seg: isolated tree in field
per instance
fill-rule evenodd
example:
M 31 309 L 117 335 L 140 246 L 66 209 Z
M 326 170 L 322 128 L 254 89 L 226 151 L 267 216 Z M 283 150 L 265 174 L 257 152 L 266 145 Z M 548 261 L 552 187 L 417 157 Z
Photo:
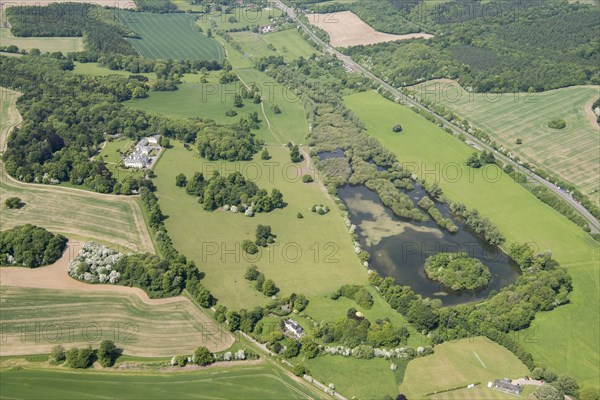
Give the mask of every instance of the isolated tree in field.
M 292 145 L 290 148 L 290 155 L 291 161 L 295 163 L 300 162 L 304 159 L 303 158 L 299 151 L 299 147 L 296 145 Z
M 241 108 L 243 105 L 243 100 L 241 95 L 237 94 L 234 97 L 233 103 L 234 107 Z
M 267 148 L 264 148 L 261 154 L 261 159 L 264 160 L 269 160 L 271 157 L 269 153 Z
M 215 360 L 213 354 L 207 348 L 203 346 L 199 346 L 195 351 L 193 355 L 194 364 L 195 363 L 199 365 L 204 366 L 212 364 Z
M 398 133 L 402 132 L 403 129 L 401 125 L 399 124 L 395 124 L 397 125 L 394 125 L 392 129 L 394 131 L 392 132 Z
M 98 360 L 103 367 L 109 367 L 113 365 L 118 355 L 118 349 L 115 345 L 113 341 L 107 340 L 101 341 L 101 343 L 97 352 L 97 356 Z
M 277 106 L 279 105 L 273 105 L 272 108 L 273 113 L 276 114 L 281 114 L 281 109 Z
M 55 362 L 59 363 L 64 361 L 66 357 L 66 355 L 65 348 L 61 345 L 57 345 L 52 348 L 50 355 L 50 358 Z
M 524 142 L 521 141 L 523 140 L 519 138 L 516 140 L 516 144 L 519 145 L 520 145 Z
M 314 181 L 313 177 L 311 175 L 307 174 L 305 174 L 304 176 L 303 174 L 302 181 L 305 183 L 310 183 Z
M 185 187 L 187 184 L 187 177 L 182 173 L 181 173 L 176 176 L 176 185 L 179 187 Z
M 479 168 L 483 165 L 482 164 L 479 157 L 477 153 L 472 153 L 469 157 L 466 162 L 466 165 L 472 168 Z
M 245 279 L 252 281 L 255 281 L 258 277 L 260 273 L 259 272 L 256 265 L 252 265 L 248 267 L 245 274 Z
M 300 219 L 302 219 L 303 218 L 303 214 L 300 212 L 297 213 L 297 218 Z
M 5 204 L 7 208 L 12 209 L 18 209 L 22 208 L 25 204 L 19 197 L 10 197 L 6 199 Z
M 275 295 L 278 291 L 278 289 L 275 284 L 271 279 L 267 279 L 263 284 L 262 291 L 266 296 L 270 296 Z

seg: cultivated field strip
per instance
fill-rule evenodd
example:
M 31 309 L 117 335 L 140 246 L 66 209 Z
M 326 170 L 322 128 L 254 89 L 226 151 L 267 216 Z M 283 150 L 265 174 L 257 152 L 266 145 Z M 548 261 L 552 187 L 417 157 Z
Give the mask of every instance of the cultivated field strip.
M 123 12 L 119 16 L 122 24 L 138 33 L 144 39 L 128 39 L 135 48 L 145 57 L 156 59 L 189 59 L 212 60 L 221 61 L 223 57 L 223 51 L 218 43 L 199 32 L 195 24 L 195 19 L 192 15 L 180 14 L 158 14 Z
M 166 356 L 191 353 L 199 345 L 203 345 L 214 351 L 224 350 L 232 344 L 232 338 L 227 333 L 215 328 L 210 319 L 186 298 L 163 304 L 146 304 L 135 294 L 95 292 L 91 286 L 89 292 L 52 289 L 22 288 L 2 286 L 0 290 L 2 312 L 0 321 L 6 332 L 0 355 L 14 355 L 47 353 L 55 344 L 62 344 L 67 347 L 84 345 L 91 342 L 96 345 L 102 340 L 114 340 L 127 354 L 139 356 Z
M 14 180 L 6 175 L 1 164 L 0 187 L 0 202 L 4 202 L 6 198 L 14 196 L 20 197 L 27 205 L 20 210 L 3 210 L 0 220 L 0 229 L 4 230 L 14 226 L 29 223 L 44 227 L 54 232 L 84 240 L 95 240 L 110 244 L 127 247 L 134 250 L 154 252 L 154 247 L 143 217 L 141 208 L 137 199 L 133 197 L 106 195 L 75 189 L 45 185 L 25 184 Z
M 540 93 L 469 94 L 456 84 L 448 81 L 431 81 L 421 86 L 423 98 L 442 104 L 492 136 L 498 143 L 511 150 L 520 157 L 543 167 L 557 174 L 566 180 L 578 186 L 598 204 L 600 195 L 597 191 L 600 187 L 600 154 L 597 149 L 600 144 L 600 127 L 591 123 L 587 108 L 592 101 L 600 97 L 600 88 L 592 86 L 581 86 L 566 88 Z M 564 130 L 555 130 L 548 127 L 547 122 L 559 118 L 566 120 L 567 126 Z M 516 145 L 516 139 L 522 139 L 523 145 Z
M 0 151 L 5 151 L 8 135 L 14 126 L 16 126 L 23 120 L 16 106 L 16 101 L 20 95 L 20 93 L 4 87 L 0 87 Z

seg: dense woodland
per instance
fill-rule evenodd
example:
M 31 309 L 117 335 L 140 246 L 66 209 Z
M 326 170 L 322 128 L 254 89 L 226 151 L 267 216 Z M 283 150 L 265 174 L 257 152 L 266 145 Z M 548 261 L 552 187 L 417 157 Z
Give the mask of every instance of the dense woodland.
M 81 3 L 55 3 L 44 7 L 34 6 L 20 6 L 7 8 L 7 13 L 11 26 L 11 32 L 16 36 L 83 36 L 86 50 L 91 53 L 100 54 L 114 53 L 132 55 L 137 54 L 131 44 L 125 40 L 123 36 L 136 37 L 136 33 L 128 30 L 118 23 L 116 17 L 117 9 L 104 9 L 91 4 Z
M 485 6 L 486 10 L 497 9 L 496 13 L 489 12 L 479 15 L 477 11 L 482 5 L 477 1 L 471 2 L 472 9 L 464 9 L 467 5 L 454 1 L 441 4 L 437 7 L 416 7 L 409 17 L 425 24 L 427 32 L 435 35 L 434 39 L 383 43 L 369 46 L 355 46 L 344 51 L 386 81 L 397 87 L 414 84 L 426 80 L 440 78 L 457 79 L 463 87 L 479 92 L 541 91 L 579 84 L 600 84 L 600 73 L 596 65 L 600 54 L 600 40 L 597 34 L 597 14 L 590 6 L 556 1 L 538 2 L 532 7 L 516 0 L 497 0 Z M 475 9 L 475 15 L 466 11 Z M 388 9 L 396 9 L 389 3 Z M 470 17 L 463 21 L 465 15 Z
M 14 227 L 5 231 L 0 231 L 0 265 L 18 265 L 32 268 L 53 263 L 61 257 L 67 245 L 67 240 L 64 236 L 50 232 L 43 228 L 28 224 Z
M 72 74 L 66 71 L 73 67 L 72 61 L 59 55 L 29 56 L 18 58 L 0 57 L 0 85 L 24 92 L 17 103 L 24 120 L 22 126 L 13 130 L 7 142 L 7 149 L 3 157 L 8 173 L 18 179 L 27 182 L 53 183 L 68 182 L 77 185 L 85 185 L 94 191 L 109 193 L 114 192 L 116 182 L 109 170 L 101 161 L 91 159 L 105 139 L 104 134 L 122 134 L 135 140 L 148 135 L 158 134 L 162 136 L 176 138 L 188 143 L 198 143 L 201 153 L 209 159 L 246 160 L 259 150 L 261 143 L 255 139 L 244 119 L 238 124 L 220 127 L 211 121 L 191 120 L 174 120 L 152 115 L 123 106 L 121 102 L 141 95 L 150 89 L 145 81 L 134 75 L 128 77 L 112 76 L 87 76 Z

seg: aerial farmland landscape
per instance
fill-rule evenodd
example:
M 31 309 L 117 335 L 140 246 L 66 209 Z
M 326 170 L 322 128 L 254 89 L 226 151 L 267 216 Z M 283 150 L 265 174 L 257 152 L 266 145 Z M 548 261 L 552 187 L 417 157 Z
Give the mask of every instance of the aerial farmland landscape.
M 55 0 L 12 2 L 0 0 L 0 399 L 178 399 L 600 400 L 600 3 L 596 0 Z

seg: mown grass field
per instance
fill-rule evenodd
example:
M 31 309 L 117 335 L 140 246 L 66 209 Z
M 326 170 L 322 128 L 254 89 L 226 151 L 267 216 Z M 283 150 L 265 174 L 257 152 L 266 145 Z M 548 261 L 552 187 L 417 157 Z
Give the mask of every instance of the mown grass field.
M 243 51 L 253 59 L 257 59 L 274 55 L 281 55 L 287 60 L 292 60 L 301 57 L 308 57 L 316 51 L 301 36 L 295 29 L 288 29 L 286 30 L 264 34 L 250 32 L 246 31 L 242 32 L 235 32 L 230 34 L 237 43 L 242 47 Z M 271 50 L 267 47 L 270 43 L 276 50 Z
M 333 201 L 319 183 L 306 184 L 301 182 L 300 175 L 294 165 L 290 165 L 288 149 L 280 146 L 268 147 L 273 159 L 263 162 L 258 155 L 250 162 L 211 162 L 199 158 L 196 152 L 185 150 L 181 144 L 174 142 L 174 147 L 165 151 L 155 168 L 157 193 L 163 213 L 167 215 L 166 226 L 177 249 L 196 262 L 202 272 L 206 274 L 203 281 L 220 303 L 232 309 L 248 308 L 265 303 L 270 299 L 254 289 L 250 282 L 243 278 L 247 265 L 254 264 L 281 289 L 281 294 L 302 293 L 308 297 L 328 295 L 344 283 L 367 284 L 367 274 L 354 253 L 351 239 Z M 198 170 L 209 176 L 215 169 L 225 174 L 238 170 L 266 190 L 277 188 L 282 191 L 287 207 L 267 213 L 261 213 L 252 218 L 219 210 L 208 212 L 203 210 L 194 197 L 187 195 L 184 189 L 175 187 L 175 176 L 181 172 L 190 177 Z M 269 224 L 277 237 L 277 243 L 259 253 L 257 258 L 251 258 L 240 250 L 240 243 L 245 239 L 254 239 L 257 224 Z M 321 217 L 308 209 L 313 205 L 321 203 L 329 206 L 333 211 Z M 346 309 L 331 309 L 330 313 L 334 319 L 345 315 Z M 303 220 L 296 217 L 298 211 L 304 215 Z M 289 178 L 284 179 L 284 172 Z
M 223 50 L 215 40 L 209 38 L 198 30 L 195 23 L 195 16 L 187 14 L 167 14 L 139 13 L 124 11 L 119 14 L 120 22 L 140 35 L 143 39 L 128 39 L 142 56 L 155 59 L 184 59 L 215 60 L 221 62 L 224 56 Z
M 2 205 L 0 224 L 0 230 L 27 223 L 34 224 L 75 239 L 100 241 L 106 244 L 124 246 L 142 251 L 155 252 L 137 199 L 132 197 L 105 195 L 86 191 L 48 185 L 26 184 L 15 181 L 8 177 L 4 171 L 4 164 L 0 163 L 0 201 Z M 3 204 L 5 199 L 12 196 L 20 197 L 26 204 L 23 208 L 16 210 L 7 210 Z
M 272 367 L 265 365 L 244 367 L 231 365 L 223 368 L 211 368 L 190 372 L 168 374 L 152 372 L 118 372 L 74 371 L 54 369 L 39 369 L 17 368 L 0 370 L 0 385 L 2 389 L 2 397 L 25 399 L 103 399 L 109 398 L 126 399 L 137 398 L 162 400 L 167 398 L 188 399 L 200 399 L 240 398 L 261 400 L 308 399 L 318 395 L 314 391 L 282 374 Z
M 539 93 L 478 94 L 470 94 L 454 81 L 431 81 L 416 87 L 416 94 L 425 99 L 440 103 L 492 136 L 494 140 L 520 157 L 553 172 L 569 182 L 576 185 L 596 203 L 600 205 L 600 153 L 598 147 L 600 140 L 600 127 L 588 117 L 592 102 L 600 98 L 600 87 L 580 86 L 566 88 Z M 561 130 L 548 128 L 548 121 L 561 118 L 565 120 L 567 127 Z M 524 144 L 516 145 L 516 139 L 521 139 Z
M 307 360 L 303 363 L 310 370 L 311 376 L 317 378 L 326 385 L 333 383 L 337 391 L 349 399 L 353 398 L 366 399 L 380 399 L 387 395 L 394 397 L 399 393 L 394 372 L 390 369 L 391 361 L 382 359 L 361 360 L 350 357 L 336 356 L 328 355 Z
M 16 102 L 21 93 L 2 87 L 0 87 L 0 151 L 3 151 L 6 147 L 8 135 L 12 129 L 14 127 L 19 124 L 22 119 L 16 106 Z
M 492 170 L 489 175 L 490 179 L 485 179 L 482 170 L 473 174 L 464 164 L 473 149 L 405 107 L 384 99 L 375 92 L 365 92 L 348 96 L 344 99 L 347 105 L 365 124 L 369 134 L 378 139 L 387 148 L 394 152 L 404 164 L 429 181 L 438 181 L 448 199 L 462 202 L 470 208 L 475 208 L 494 222 L 507 238 L 506 246 L 514 242 L 534 242 L 540 251 L 550 249 L 561 265 L 567 268 L 573 278 L 574 290 L 571 296 L 571 303 L 550 312 L 538 314 L 531 328 L 525 331 L 521 337 L 523 344 L 534 356 L 536 360 L 564 373 L 571 374 L 586 384 L 598 386 L 599 367 L 600 363 L 598 312 L 600 308 L 599 289 L 600 285 L 598 244 L 578 227 L 560 214 L 541 202 L 505 174 L 497 180 Z M 401 134 L 394 134 L 390 127 L 400 122 L 404 129 Z M 456 170 L 461 174 L 457 180 Z
M 97 347 L 102 340 L 112 340 L 123 350 L 124 354 L 142 356 L 171 356 L 177 354 L 191 354 L 200 344 L 214 351 L 223 351 L 231 345 L 233 339 L 226 332 L 213 330 L 210 318 L 186 298 L 166 304 L 146 304 L 135 294 L 95 292 L 92 285 L 88 291 L 77 291 L 52 289 L 21 288 L 2 286 L 0 292 L 2 299 L 2 311 L 0 318 L 5 333 L 0 354 L 7 355 L 39 354 L 48 353 L 54 345 L 61 344 L 67 348 L 91 344 Z
M 83 37 L 15 37 L 8 28 L 0 28 L 0 46 L 6 46 L 15 45 L 20 49 L 24 49 L 28 51 L 34 48 L 39 49 L 42 53 L 60 51 L 65 54 L 69 52 L 76 52 L 84 50 Z
M 424 398 L 425 394 L 460 386 L 480 382 L 485 386 L 490 381 L 500 378 L 516 378 L 523 377 L 528 374 L 529 370 L 517 357 L 508 350 L 498 344 L 481 337 L 477 337 L 436 345 L 434 355 L 414 359 L 408 363 L 403 383 L 400 387 L 400 392 L 405 394 L 409 398 Z

